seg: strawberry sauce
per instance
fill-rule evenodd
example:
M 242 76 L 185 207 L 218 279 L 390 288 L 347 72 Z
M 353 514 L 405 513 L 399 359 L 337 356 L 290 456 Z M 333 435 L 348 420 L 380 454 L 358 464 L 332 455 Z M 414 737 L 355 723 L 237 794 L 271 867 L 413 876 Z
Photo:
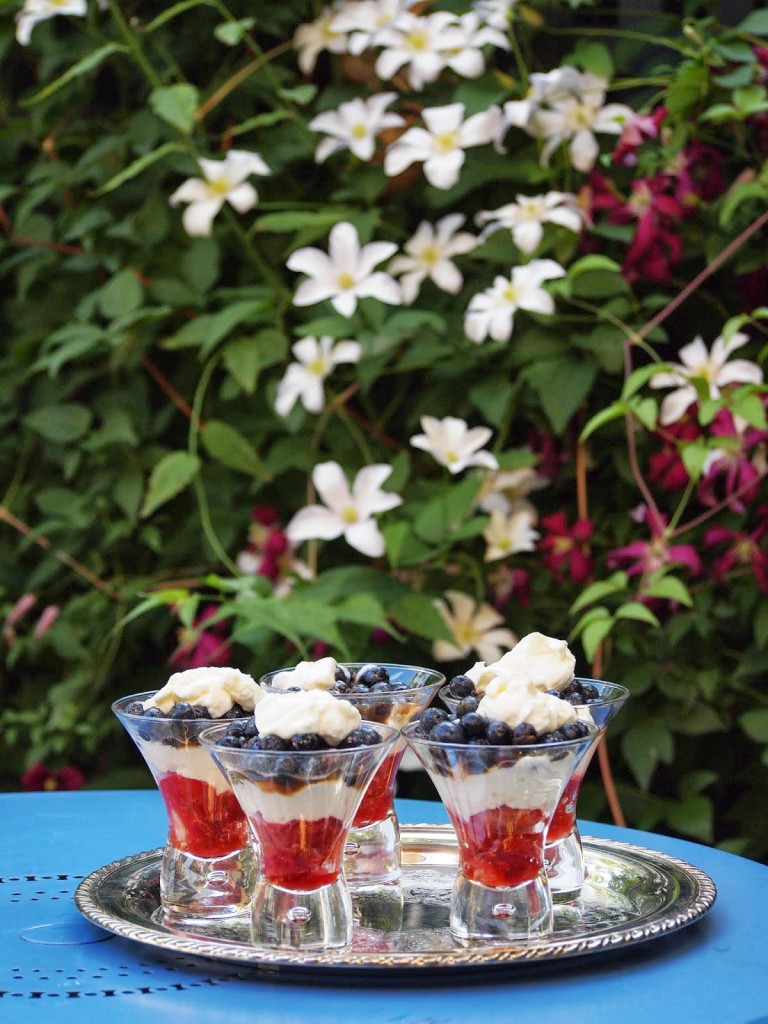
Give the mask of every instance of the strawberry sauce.
M 342 821 L 334 817 L 311 820 L 296 819 L 288 822 L 276 822 L 268 820 L 256 813 L 251 822 L 261 844 L 261 863 L 264 876 L 272 884 L 289 890 L 311 891 L 336 881 L 340 875 L 344 848 L 347 832 Z
M 247 846 L 249 835 L 246 819 L 232 791 L 218 791 L 203 781 L 188 778 L 175 772 L 158 776 L 157 783 L 168 812 L 169 824 L 169 839 L 175 848 L 198 857 L 207 858 L 224 857 Z
M 467 879 L 492 887 L 513 887 L 536 878 L 543 868 L 545 828 L 547 817 L 539 808 L 521 809 L 501 806 L 473 815 L 467 820 L 451 814 L 451 819 L 458 837 L 461 871 Z
M 384 760 L 374 775 L 368 787 L 352 823 L 352 827 L 360 828 L 382 821 L 386 818 L 393 806 L 394 790 L 397 771 L 404 753 L 404 749 L 395 752 Z
M 572 831 L 576 822 L 576 808 L 583 775 L 574 775 L 568 783 L 559 801 L 547 833 L 547 843 L 554 843 L 562 839 Z

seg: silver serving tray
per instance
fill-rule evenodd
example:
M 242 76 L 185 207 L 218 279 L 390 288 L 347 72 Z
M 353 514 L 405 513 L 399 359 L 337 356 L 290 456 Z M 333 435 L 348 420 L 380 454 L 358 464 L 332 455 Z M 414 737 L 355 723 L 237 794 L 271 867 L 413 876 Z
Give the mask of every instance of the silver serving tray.
M 180 931 L 163 923 L 159 903 L 159 869 L 162 850 L 139 853 L 104 866 L 86 877 L 75 891 L 75 903 L 82 914 L 93 923 L 120 936 L 166 950 L 274 971 L 379 973 L 452 972 L 557 962 L 623 949 L 678 931 L 702 917 L 714 904 L 717 889 L 709 876 L 698 868 L 670 856 L 627 843 L 582 836 L 588 874 L 580 899 L 555 906 L 555 929 L 549 936 L 514 945 L 493 944 L 459 945 L 451 938 L 448 926 L 450 894 L 458 862 L 457 838 L 450 825 L 401 825 L 403 871 L 399 883 L 379 887 L 353 896 L 355 923 L 352 944 L 342 950 L 322 952 L 289 952 L 262 947 L 251 942 L 248 917 Z

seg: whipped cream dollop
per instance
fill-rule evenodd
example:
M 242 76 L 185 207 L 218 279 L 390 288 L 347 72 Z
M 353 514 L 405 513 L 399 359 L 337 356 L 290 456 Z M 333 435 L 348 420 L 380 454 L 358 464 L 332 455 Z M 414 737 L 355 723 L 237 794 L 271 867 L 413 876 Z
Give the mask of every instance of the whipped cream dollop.
M 302 690 L 330 690 L 335 687 L 337 663 L 333 657 L 326 657 L 315 661 L 301 661 L 294 668 L 276 673 L 270 681 L 270 685 L 275 689 L 285 690 L 295 688 Z
M 166 684 L 144 703 L 144 708 L 156 707 L 166 713 L 179 701 L 207 708 L 212 718 L 220 718 L 238 704 L 246 711 L 252 712 L 265 693 L 252 677 L 234 668 L 226 667 L 202 667 L 185 670 L 171 675 Z
M 563 725 L 577 720 L 576 708 L 556 695 L 546 693 L 537 687 L 533 681 L 522 676 L 506 678 L 499 677 L 491 681 L 477 708 L 479 714 L 492 721 L 502 721 L 512 728 L 524 722 L 532 726 L 539 734 L 557 730 Z
M 318 733 L 329 745 L 338 745 L 346 736 L 360 725 L 361 715 L 355 706 L 348 701 L 335 697 L 326 690 L 301 690 L 296 692 L 276 693 L 265 693 L 254 710 L 254 721 L 261 735 L 275 735 L 287 741 L 297 734 Z
M 522 677 L 532 682 L 541 690 L 554 689 L 561 690 L 573 679 L 576 660 L 565 641 L 546 636 L 538 631 L 522 637 L 515 646 L 494 663 L 477 662 L 465 673 L 473 682 L 478 695 L 486 692 L 491 681 L 498 678 L 514 680 Z

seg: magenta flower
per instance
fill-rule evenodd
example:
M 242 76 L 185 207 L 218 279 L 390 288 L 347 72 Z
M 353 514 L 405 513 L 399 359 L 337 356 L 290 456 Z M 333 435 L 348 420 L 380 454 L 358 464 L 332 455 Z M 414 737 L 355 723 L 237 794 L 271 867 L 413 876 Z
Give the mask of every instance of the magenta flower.
M 648 483 L 673 493 L 682 490 L 689 484 L 690 476 L 680 456 L 680 445 L 692 441 L 701 436 L 701 431 L 696 422 L 684 418 L 666 427 L 656 435 L 661 441 L 661 449 L 649 455 Z
M 768 432 L 737 422 L 728 410 L 723 409 L 718 412 L 711 425 L 711 435 L 723 437 L 723 445 L 710 453 L 704 463 L 702 479 L 697 490 L 697 497 L 705 506 L 712 507 L 723 499 L 733 511 L 743 515 L 747 510 L 749 503 L 755 499 L 759 483 L 765 472 L 760 466 L 762 447 L 768 439 Z
M 712 564 L 713 577 L 719 582 L 724 581 L 730 572 L 745 567 L 751 567 L 761 591 L 768 594 L 768 552 L 761 546 L 761 542 L 768 531 L 768 507 L 762 506 L 758 511 L 761 520 L 758 526 L 749 533 L 733 530 L 723 526 L 715 526 L 709 529 L 705 535 L 704 542 L 707 547 L 724 549 Z
M 606 558 L 608 568 L 617 569 L 623 568 L 628 576 L 648 576 L 669 565 L 682 565 L 694 576 L 699 575 L 701 571 L 701 560 L 695 548 L 689 544 L 669 545 L 665 518 L 653 516 L 646 510 L 644 519 L 649 528 L 651 536 L 648 540 L 639 540 L 610 552 Z
M 178 671 L 194 668 L 217 666 L 226 667 L 231 662 L 231 648 L 227 635 L 227 628 L 225 622 L 217 622 L 206 628 L 201 628 L 217 612 L 216 605 L 207 605 L 195 619 L 192 628 L 183 628 L 179 630 L 179 644 L 169 658 L 171 666 Z
M 593 565 L 589 543 L 594 527 L 589 519 L 579 519 L 569 528 L 565 512 L 560 511 L 542 519 L 540 523 L 546 535 L 538 542 L 538 548 L 544 555 L 543 562 L 556 578 L 561 581 L 568 577 L 575 583 L 584 583 L 592 576 Z
M 30 792 L 41 791 L 70 791 L 82 788 L 86 780 L 84 775 L 74 766 L 68 766 L 56 771 L 49 769 L 43 762 L 36 762 L 22 774 L 20 781 L 23 789 Z

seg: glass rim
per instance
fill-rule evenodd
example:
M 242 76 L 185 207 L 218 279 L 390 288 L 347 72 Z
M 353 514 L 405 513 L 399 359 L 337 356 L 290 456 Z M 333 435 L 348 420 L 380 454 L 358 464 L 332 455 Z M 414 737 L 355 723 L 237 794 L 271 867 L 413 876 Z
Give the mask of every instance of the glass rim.
M 555 751 L 583 745 L 588 745 L 601 735 L 601 731 L 596 725 L 588 726 L 589 730 L 587 735 L 568 740 L 564 739 L 550 742 L 511 744 L 474 743 L 468 742 L 462 743 L 437 741 L 416 732 L 421 722 L 417 720 L 404 726 L 401 730 L 401 734 L 407 741 L 431 747 L 436 747 L 443 750 L 481 752 L 487 750 L 517 752 L 536 751 L 534 752 Z
M 264 750 L 235 747 L 225 747 L 221 749 L 227 752 L 231 752 L 238 756 L 243 755 L 267 755 L 271 757 L 303 757 L 337 754 L 343 754 L 368 749 L 374 749 L 380 745 L 362 744 L 354 747 L 329 747 L 317 750 Z M 227 729 L 233 720 L 223 722 L 215 722 L 208 724 L 198 737 L 198 741 L 210 749 L 216 749 L 216 740 L 212 737 L 212 733 Z M 380 743 L 385 744 L 394 744 L 400 734 L 400 729 L 382 723 L 368 722 L 362 721 L 361 725 L 369 726 L 384 730 L 387 735 L 381 736 Z
M 600 703 L 605 704 L 610 704 L 620 700 L 624 700 L 631 696 L 631 692 L 627 687 L 622 684 L 606 680 L 602 680 L 579 676 L 574 676 L 573 679 L 579 682 L 584 683 L 596 684 L 599 686 L 609 686 L 619 692 L 601 698 Z M 465 697 L 457 697 L 447 692 L 449 682 L 438 691 L 438 695 L 443 700 L 446 696 L 449 700 L 459 703 Z M 583 703 L 571 705 L 580 708 L 587 708 L 595 704 Z M 481 696 L 477 694 L 469 694 L 468 696 Z
M 363 668 L 367 666 L 379 666 L 389 669 L 395 669 L 423 673 L 428 677 L 435 677 L 431 682 L 429 678 L 418 684 L 393 690 L 372 691 L 365 693 L 350 694 L 338 691 L 332 688 L 327 691 L 343 699 L 366 698 L 390 698 L 428 690 L 434 690 L 438 692 L 441 687 L 448 683 L 445 674 L 437 669 L 403 663 L 384 661 L 338 661 L 337 664 L 347 668 Z M 268 680 L 280 673 L 295 671 L 297 665 L 272 670 L 260 676 L 258 682 L 269 692 L 290 692 L 279 687 L 275 687 L 269 684 Z

